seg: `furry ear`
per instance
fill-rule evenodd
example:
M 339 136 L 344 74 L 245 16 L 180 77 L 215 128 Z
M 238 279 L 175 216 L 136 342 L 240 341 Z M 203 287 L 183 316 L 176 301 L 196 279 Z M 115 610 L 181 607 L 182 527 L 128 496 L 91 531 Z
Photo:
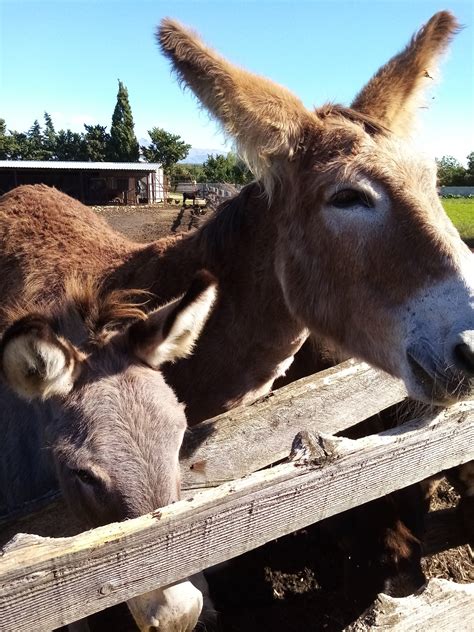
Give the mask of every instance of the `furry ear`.
M 268 181 L 268 171 L 273 157 L 291 158 L 302 141 L 307 121 L 317 121 L 316 117 L 305 109 L 301 101 L 284 88 L 266 79 L 250 73 L 232 65 L 205 45 L 196 34 L 171 19 L 163 19 L 157 33 L 157 38 L 162 51 L 171 61 L 178 76 L 196 95 L 213 116 L 221 123 L 225 131 L 236 140 L 239 152 L 246 159 L 256 176 Z
M 153 368 L 157 368 L 163 363 L 185 357 L 190 354 L 206 322 L 217 295 L 217 280 L 208 272 L 203 270 L 197 274 L 185 295 L 152 312 L 146 320 L 134 323 L 128 330 L 128 339 L 133 353 L 144 362 Z
M 34 314 L 24 317 L 14 323 L 5 331 L 0 346 L 0 368 L 6 382 L 13 391 L 22 398 L 29 400 L 38 398 L 44 400 L 54 396 L 63 396 L 69 394 L 80 371 L 82 357 L 80 353 L 71 343 L 55 334 L 51 325 L 43 316 Z
M 424 92 L 434 76 L 439 58 L 447 47 L 453 35 L 460 29 L 454 16 L 445 10 L 435 14 L 412 39 L 406 48 L 383 66 L 379 70 L 353 101 L 352 108 L 370 116 L 378 120 L 395 133 L 406 136 L 411 129 Z

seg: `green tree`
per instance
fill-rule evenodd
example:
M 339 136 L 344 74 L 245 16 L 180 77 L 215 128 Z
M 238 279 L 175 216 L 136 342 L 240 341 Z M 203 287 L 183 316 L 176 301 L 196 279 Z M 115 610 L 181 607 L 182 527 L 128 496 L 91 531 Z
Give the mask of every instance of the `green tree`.
M 219 154 L 214 155 L 208 155 L 207 160 L 202 164 L 207 181 L 214 182 L 231 182 L 232 178 L 230 166 L 225 155 Z
M 229 152 L 227 159 L 231 158 L 233 162 L 232 171 L 234 184 L 240 184 L 242 185 L 247 184 L 254 180 L 254 177 L 252 173 L 245 162 L 239 157 L 233 153 Z
M 168 175 L 171 180 L 172 186 L 176 185 L 179 182 L 190 182 L 194 181 L 199 182 L 205 182 L 206 180 L 202 165 L 198 164 L 179 164 L 177 163 L 170 168 Z
M 26 135 L 27 141 L 24 146 L 25 147 L 24 151 L 26 155 L 23 156 L 23 159 L 36 160 L 42 160 L 46 159 L 46 155 L 41 127 L 37 119 L 33 124 L 28 131 Z
M 43 132 L 42 137 L 44 160 L 50 160 L 55 158 L 56 154 L 56 133 L 51 116 L 46 112 L 44 112 L 44 119 L 45 123 Z
M 3 124 L 2 129 L 0 132 L 0 151 L 2 156 L 5 156 L 5 159 L 18 160 L 41 160 L 43 157 L 43 151 L 41 129 L 37 119 L 27 133 L 22 132 L 12 131 L 7 132 L 5 123 L 2 118 Z
M 237 184 L 245 184 L 251 181 L 253 177 L 250 171 L 244 162 L 231 152 L 226 156 L 220 154 L 214 155 L 209 155 L 203 167 L 207 181 L 214 182 L 221 182 Z
M 11 139 L 10 152 L 9 159 L 13 160 L 17 160 L 30 159 L 30 148 L 28 138 L 26 133 L 19 132 L 15 131 L 10 131 Z
M 183 141 L 179 135 L 170 133 L 161 128 L 155 127 L 148 131 L 151 141 L 148 147 L 142 146 L 142 154 L 147 162 L 155 162 L 161 164 L 166 175 L 171 176 L 174 165 L 179 161 L 185 159 L 189 152 L 191 146 Z
M 106 161 L 108 157 L 111 138 L 109 133 L 107 132 L 106 127 L 98 124 L 94 125 L 90 125 L 84 124 L 86 132 L 84 136 L 85 147 L 88 161 L 95 162 L 102 162 Z
M 460 162 L 453 156 L 444 156 L 438 160 L 436 160 L 438 167 L 438 182 L 440 186 L 450 187 L 463 185 L 465 179 L 466 171 Z
M 469 186 L 474 186 L 474 151 L 467 156 L 467 165 L 465 183 Z
M 466 171 L 459 161 L 452 156 L 443 156 L 440 160 L 437 159 L 438 179 L 439 186 L 459 186 L 464 184 Z
M 61 130 L 57 133 L 56 140 L 56 159 L 64 161 L 87 161 L 88 159 L 86 145 L 83 134 L 73 132 L 69 129 L 66 130 Z
M 198 182 L 205 182 L 206 180 L 204 170 L 202 164 L 193 164 L 189 163 L 191 164 L 176 165 L 176 167 L 182 166 L 187 168 L 189 175 L 189 179 Z
M 129 162 L 138 161 L 139 157 L 139 146 L 134 131 L 134 126 L 133 117 L 129 101 L 128 90 L 119 79 L 119 84 L 116 104 L 112 118 L 112 123 L 110 131 L 109 156 L 112 161 Z
M 17 153 L 17 149 L 16 145 L 15 138 L 12 134 L 7 131 L 6 123 L 5 120 L 0 118 L 0 160 L 6 160 L 11 159 Z

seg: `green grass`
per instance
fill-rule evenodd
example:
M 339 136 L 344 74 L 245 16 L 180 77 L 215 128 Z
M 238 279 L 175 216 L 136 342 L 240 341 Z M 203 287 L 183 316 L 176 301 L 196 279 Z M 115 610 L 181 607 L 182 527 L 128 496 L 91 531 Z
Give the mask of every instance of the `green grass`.
M 474 247 L 474 198 L 443 198 L 442 203 L 448 215 L 460 233 L 461 237 L 472 247 Z

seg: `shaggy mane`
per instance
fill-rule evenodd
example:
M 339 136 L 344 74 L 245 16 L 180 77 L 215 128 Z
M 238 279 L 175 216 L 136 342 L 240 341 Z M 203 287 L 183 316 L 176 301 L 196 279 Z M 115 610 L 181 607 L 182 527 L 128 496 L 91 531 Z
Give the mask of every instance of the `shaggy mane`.
M 53 323 L 54 329 L 61 333 L 70 328 L 81 328 L 81 341 L 87 340 L 89 344 L 102 345 L 112 332 L 133 321 L 144 320 L 147 316 L 143 307 L 151 297 L 151 293 L 143 290 L 116 290 L 108 291 L 99 283 L 90 277 L 75 275 L 65 279 L 63 298 L 58 301 L 50 297 L 39 299 L 36 290 L 37 282 L 28 283 L 28 291 L 22 300 L 8 306 L 0 308 L 0 317 L 7 326 L 17 320 L 25 317 L 33 312 L 44 315 Z
M 263 213 L 268 206 L 268 200 L 262 184 L 254 181 L 247 185 L 234 197 L 226 200 L 220 204 L 215 213 L 192 238 L 197 239 L 202 253 L 207 258 L 206 265 L 212 267 L 215 263 L 221 267 L 226 265 L 227 261 L 231 261 L 229 254 L 234 248 L 237 241 L 241 239 L 246 227 L 252 223 L 254 215 Z M 252 208 L 256 213 L 249 212 Z M 248 205 L 251 199 L 252 204 Z
M 337 117 L 342 120 L 347 120 L 362 126 L 365 132 L 372 136 L 385 136 L 390 134 L 390 130 L 372 116 L 358 111 L 351 108 L 331 103 L 327 103 L 314 111 L 320 119 L 325 119 L 332 117 Z

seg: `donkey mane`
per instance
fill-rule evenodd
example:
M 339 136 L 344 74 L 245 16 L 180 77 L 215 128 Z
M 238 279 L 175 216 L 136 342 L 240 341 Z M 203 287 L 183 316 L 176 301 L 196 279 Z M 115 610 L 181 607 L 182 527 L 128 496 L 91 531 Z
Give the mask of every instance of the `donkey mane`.
M 268 207 L 268 201 L 262 183 L 255 181 L 247 185 L 241 190 L 240 194 L 221 203 L 214 214 L 192 238 L 197 240 L 199 250 L 206 259 L 206 263 L 213 267 L 218 264 L 220 271 L 224 267 L 232 265 L 232 258 L 230 254 L 238 244 L 241 249 L 242 236 L 252 224 L 253 220 L 260 221 L 265 207 Z M 251 199 L 252 204 L 248 205 Z
M 37 284 L 32 280 L 28 285 L 28 291 L 22 300 L 0 308 L 0 318 L 7 327 L 13 322 L 29 318 L 33 312 L 49 321 L 58 333 L 66 329 L 75 329 L 74 338 L 79 338 L 81 342 L 87 341 L 89 345 L 103 346 L 112 332 L 131 322 L 146 319 L 147 315 L 143 307 L 152 296 L 149 291 L 134 289 L 122 289 L 106 290 L 103 284 L 89 276 L 73 275 L 64 280 L 64 295 L 61 302 L 50 298 L 37 298 L 35 289 Z
M 76 276 L 72 276 L 66 282 L 66 299 L 65 310 L 76 310 L 88 332 L 88 337 L 91 343 L 101 345 L 105 335 L 133 321 L 146 320 L 147 314 L 143 307 L 153 296 L 149 291 L 137 289 L 121 289 L 107 290 L 92 278 L 82 279 Z
M 363 127 L 364 131 L 371 136 L 385 136 L 390 134 L 390 130 L 379 121 L 370 115 L 357 111 L 352 108 L 329 102 L 320 107 L 315 108 L 315 113 L 320 119 L 339 118 L 340 122 L 349 121 L 357 124 Z

